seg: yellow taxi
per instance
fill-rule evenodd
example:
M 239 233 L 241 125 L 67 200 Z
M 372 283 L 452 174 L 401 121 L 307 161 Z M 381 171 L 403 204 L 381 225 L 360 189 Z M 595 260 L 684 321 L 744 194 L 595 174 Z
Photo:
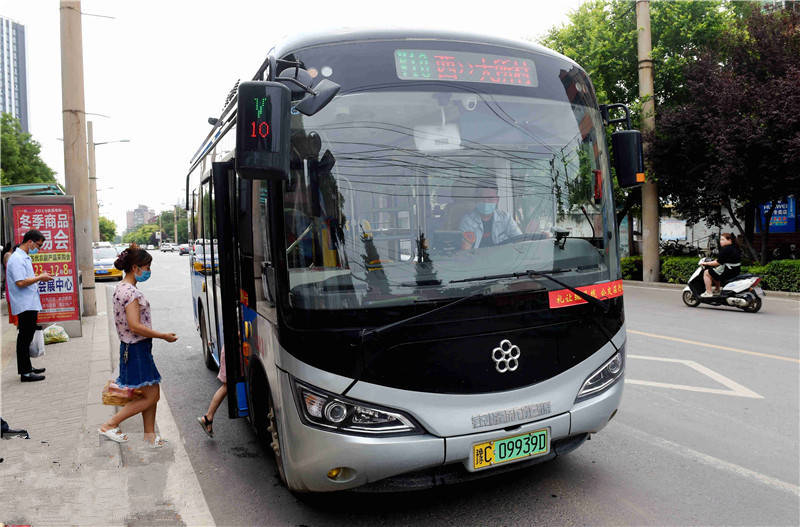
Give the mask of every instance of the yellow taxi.
M 95 280 L 112 279 L 121 280 L 123 277 L 123 272 L 114 267 L 114 263 L 117 258 L 117 252 L 110 244 L 107 246 L 97 246 L 93 248 L 94 272 Z

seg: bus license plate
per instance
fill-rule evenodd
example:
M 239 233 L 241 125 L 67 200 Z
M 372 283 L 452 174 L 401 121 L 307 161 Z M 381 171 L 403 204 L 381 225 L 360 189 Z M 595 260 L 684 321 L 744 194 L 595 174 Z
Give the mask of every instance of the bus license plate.
M 550 447 L 549 427 L 528 433 L 473 445 L 473 469 L 480 469 L 507 462 L 529 457 L 533 457 L 549 453 Z

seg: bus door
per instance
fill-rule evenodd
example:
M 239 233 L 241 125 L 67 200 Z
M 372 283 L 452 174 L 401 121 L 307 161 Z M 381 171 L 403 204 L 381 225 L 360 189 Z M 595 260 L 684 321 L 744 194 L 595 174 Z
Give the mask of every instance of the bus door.
M 242 313 L 239 305 L 241 280 L 237 220 L 236 178 L 233 161 L 227 162 L 216 162 L 212 164 L 212 173 L 213 189 L 216 204 L 215 209 L 216 238 L 218 242 L 216 257 L 218 271 L 214 273 L 216 299 L 218 303 L 218 315 L 224 329 L 220 335 L 226 351 L 226 370 L 228 390 L 228 402 L 229 418 L 248 416 L 246 383 L 240 355 L 241 351 Z
M 206 325 L 206 336 L 208 345 L 213 356 L 219 363 L 222 338 L 222 323 L 220 309 L 219 293 L 217 283 L 219 279 L 218 251 L 216 219 L 216 205 L 211 174 L 202 181 L 200 190 L 201 202 L 201 238 L 196 245 L 196 254 L 197 262 L 202 270 L 203 290 L 205 294 L 205 309 L 203 315 L 203 321 Z

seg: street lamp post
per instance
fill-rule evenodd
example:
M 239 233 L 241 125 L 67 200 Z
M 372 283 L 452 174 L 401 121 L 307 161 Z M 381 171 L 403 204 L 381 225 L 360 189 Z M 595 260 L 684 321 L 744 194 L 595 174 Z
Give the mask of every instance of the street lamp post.
M 90 202 L 92 209 L 92 219 L 93 241 L 98 243 L 99 239 L 99 207 L 97 197 L 97 185 L 95 153 L 95 146 L 100 145 L 113 143 L 130 142 L 126 139 L 100 142 L 95 143 L 93 140 L 93 123 L 88 120 L 87 127 L 88 158 L 90 189 Z

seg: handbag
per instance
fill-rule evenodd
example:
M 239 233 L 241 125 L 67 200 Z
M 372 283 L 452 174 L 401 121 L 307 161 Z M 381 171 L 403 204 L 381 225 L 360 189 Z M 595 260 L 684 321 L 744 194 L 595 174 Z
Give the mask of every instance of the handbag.
M 44 356 L 45 352 L 45 346 L 43 330 L 41 329 L 37 329 L 34 334 L 33 338 L 29 347 L 29 354 L 31 358 L 36 358 Z
M 128 388 L 123 388 L 119 386 L 113 381 L 109 379 L 102 390 L 102 403 L 105 405 L 120 406 L 124 406 L 129 402 L 143 397 L 143 393 L 140 389 Z

